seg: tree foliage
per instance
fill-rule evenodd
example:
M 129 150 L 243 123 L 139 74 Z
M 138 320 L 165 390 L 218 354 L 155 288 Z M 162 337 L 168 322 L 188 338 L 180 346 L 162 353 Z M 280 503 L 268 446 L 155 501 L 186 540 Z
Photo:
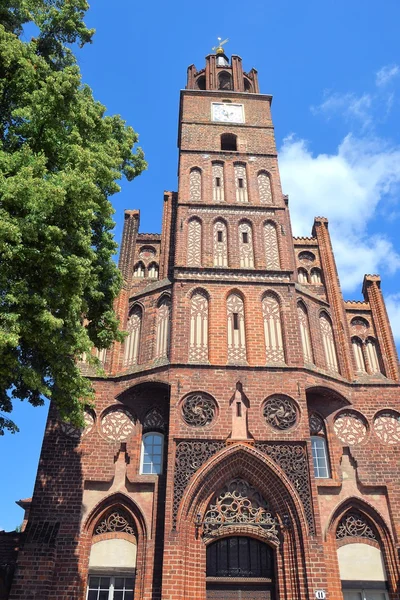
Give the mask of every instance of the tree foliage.
M 77 361 L 85 353 L 90 357 L 91 347 L 106 348 L 123 337 L 112 306 L 121 286 L 120 276 L 112 257 L 117 250 L 112 233 L 114 225 L 109 197 L 120 190 L 117 181 L 124 175 L 130 181 L 146 167 L 142 150 L 136 147 L 137 135 L 119 116 L 105 116 L 105 106 L 94 100 L 90 87 L 82 84 L 80 71 L 70 46 L 90 43 L 94 32 L 86 27 L 83 19 L 88 6 L 86 0 L 3 0 L 0 11 L 0 435 L 6 429 L 16 431 L 17 427 L 8 417 L 15 399 L 24 399 L 35 405 L 41 405 L 45 396 L 55 402 L 62 417 L 77 425 L 82 423 L 82 406 L 92 398 L 91 382 L 81 375 Z M 38 34 L 29 41 L 24 40 L 24 29 L 30 22 L 36 26 Z

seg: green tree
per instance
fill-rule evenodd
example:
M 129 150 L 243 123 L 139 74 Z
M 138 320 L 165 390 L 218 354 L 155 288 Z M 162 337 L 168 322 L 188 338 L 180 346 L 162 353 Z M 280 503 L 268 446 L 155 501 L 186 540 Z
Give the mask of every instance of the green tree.
M 117 182 L 123 175 L 130 181 L 146 167 L 142 150 L 136 146 L 138 135 L 118 116 L 105 116 L 105 107 L 95 100 L 89 87 L 82 84 L 80 71 L 70 46 L 91 42 L 94 31 L 87 28 L 83 19 L 88 6 L 86 0 L 2 0 L 0 8 L 0 435 L 6 429 L 17 431 L 17 427 L 8 417 L 15 399 L 27 400 L 35 406 L 42 404 L 45 396 L 55 402 L 62 417 L 77 425 L 82 425 L 83 406 L 93 397 L 91 383 L 80 372 L 77 361 L 85 352 L 88 357 L 92 347 L 108 348 L 114 341 L 124 339 L 112 306 L 121 286 L 120 275 L 112 258 L 116 251 L 113 235 L 113 209 L 108 197 L 120 190 Z M 38 33 L 29 41 L 23 41 L 23 28 L 30 23 L 34 24 Z

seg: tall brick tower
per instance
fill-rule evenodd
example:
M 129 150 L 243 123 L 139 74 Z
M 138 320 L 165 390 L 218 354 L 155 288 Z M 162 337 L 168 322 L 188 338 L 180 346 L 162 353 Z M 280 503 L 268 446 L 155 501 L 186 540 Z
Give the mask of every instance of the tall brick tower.
M 86 410 L 86 428 L 81 432 L 60 421 L 53 406 L 50 411 L 33 498 L 21 504 L 30 507 L 28 523 L 20 539 L 16 568 L 9 596 L 10 600 L 179 600 L 243 599 L 304 600 L 392 600 L 399 599 L 400 473 L 400 399 L 398 359 L 377 275 L 364 276 L 364 302 L 343 301 L 326 218 L 316 217 L 311 237 L 293 239 L 287 197 L 282 194 L 271 113 L 271 96 L 259 93 L 257 71 L 243 72 L 241 57 L 227 58 L 222 47 L 207 57 L 205 69 L 188 68 L 187 88 L 181 92 L 179 123 L 179 192 L 165 192 L 162 235 L 139 233 L 139 212 L 127 210 L 119 263 L 125 282 L 116 307 L 123 326 L 130 333 L 124 343 L 98 355 L 108 377 L 100 377 L 81 364 L 97 390 L 95 406 Z M 4 546 L 16 538 L 14 533 L 0 536 Z

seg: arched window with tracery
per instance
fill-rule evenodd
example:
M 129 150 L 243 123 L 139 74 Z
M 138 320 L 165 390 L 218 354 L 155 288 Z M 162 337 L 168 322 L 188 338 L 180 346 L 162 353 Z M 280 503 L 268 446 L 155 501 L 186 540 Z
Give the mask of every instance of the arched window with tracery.
M 311 341 L 309 322 L 307 310 L 303 302 L 299 302 L 297 306 L 298 315 L 300 327 L 301 341 L 303 353 L 304 361 L 306 363 L 313 363 L 313 355 Z
M 243 164 L 235 164 L 234 167 L 235 179 L 236 197 L 236 201 L 244 203 L 248 202 L 247 181 L 246 170 L 246 166 Z
M 222 162 L 214 162 L 212 165 L 213 194 L 213 202 L 220 202 L 224 201 L 224 166 Z
M 251 225 L 247 222 L 241 222 L 238 229 L 239 239 L 240 268 L 254 268 L 254 259 L 253 242 L 252 229 Z
M 303 268 L 299 268 L 298 271 L 298 280 L 300 284 L 308 284 L 308 275 L 307 271 Z
M 322 278 L 320 269 L 316 268 L 313 268 L 311 271 L 311 284 L 316 285 L 321 285 L 322 283 Z
M 337 556 L 344 600 L 388 600 L 388 580 L 380 535 L 376 526 L 366 513 L 356 507 L 350 507 L 340 519 L 337 525 L 336 532 Z
M 269 205 L 273 204 L 273 200 L 271 186 L 271 181 L 269 176 L 266 171 L 260 171 L 257 176 L 258 188 L 260 203 L 265 204 L 269 204 Z
M 158 268 L 158 264 L 154 262 L 153 262 L 149 265 L 148 270 L 148 277 L 150 278 L 157 279 L 158 277 L 159 272 Z
M 272 270 L 280 270 L 280 262 L 278 240 L 276 227 L 274 223 L 269 221 L 264 224 L 264 240 L 266 261 L 266 265 L 267 269 Z
M 140 306 L 136 305 L 132 310 L 128 320 L 127 328 L 128 334 L 125 340 L 124 351 L 124 364 L 125 366 L 137 364 L 139 355 L 140 339 L 142 320 L 142 310 Z
M 201 170 L 197 167 L 191 168 L 190 174 L 189 193 L 190 201 L 195 202 L 201 202 L 202 188 L 202 175 Z
M 228 362 L 242 362 L 246 361 L 245 321 L 244 304 L 242 299 L 238 294 L 232 293 L 227 300 L 227 318 L 228 340 Z
M 380 373 L 381 371 L 380 363 L 378 353 L 376 341 L 373 338 L 369 337 L 366 342 L 366 351 L 369 365 L 371 373 Z
M 117 505 L 105 512 L 94 527 L 91 548 L 89 558 L 89 571 L 87 595 L 87 600 L 96 600 L 104 598 L 108 600 L 133 600 L 136 578 L 137 544 L 137 533 L 134 521 L 129 513 L 124 507 Z
M 309 421 L 310 432 L 314 474 L 316 478 L 330 478 L 330 471 L 328 451 L 326 436 L 326 431 L 324 419 L 318 413 L 314 412 L 310 414 Z
M 156 342 L 156 348 L 155 357 L 158 359 L 167 358 L 169 353 L 170 325 L 170 299 L 167 297 L 163 297 L 159 303 L 157 313 Z
M 189 357 L 189 362 L 203 363 L 208 361 L 208 299 L 204 292 L 200 291 L 194 293 L 191 299 L 190 320 L 190 334 Z
M 145 276 L 145 268 L 143 263 L 142 262 L 138 262 L 135 266 L 133 276 L 136 278 L 144 278 Z
M 271 294 L 267 294 L 262 301 L 262 309 L 264 324 L 264 329 L 266 352 L 266 359 L 267 363 L 284 363 L 285 359 L 283 342 L 282 329 L 281 314 L 279 302 L 275 295 Z
M 188 255 L 187 262 L 188 266 L 196 267 L 201 266 L 202 242 L 202 225 L 199 219 L 193 218 L 189 221 L 188 230 Z
M 320 326 L 322 337 L 326 366 L 328 370 L 337 373 L 339 372 L 338 363 L 331 320 L 327 314 L 323 312 L 320 316 Z
M 224 221 L 219 220 L 214 223 L 214 239 L 213 243 L 214 249 L 214 266 L 219 267 L 228 267 L 228 258 L 227 235 L 227 227 Z
M 360 338 L 356 337 L 352 337 L 352 345 L 353 351 L 356 367 L 357 372 L 362 373 L 366 373 L 366 369 L 363 350 L 363 344 Z

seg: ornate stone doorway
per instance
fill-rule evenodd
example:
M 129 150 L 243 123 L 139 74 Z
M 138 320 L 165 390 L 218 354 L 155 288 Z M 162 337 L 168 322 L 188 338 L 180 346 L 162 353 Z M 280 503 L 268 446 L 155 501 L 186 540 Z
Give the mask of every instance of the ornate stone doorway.
M 207 600 L 274 600 L 274 551 L 269 545 L 256 539 L 243 536 L 233 536 L 220 539 L 208 545 L 207 550 Z

